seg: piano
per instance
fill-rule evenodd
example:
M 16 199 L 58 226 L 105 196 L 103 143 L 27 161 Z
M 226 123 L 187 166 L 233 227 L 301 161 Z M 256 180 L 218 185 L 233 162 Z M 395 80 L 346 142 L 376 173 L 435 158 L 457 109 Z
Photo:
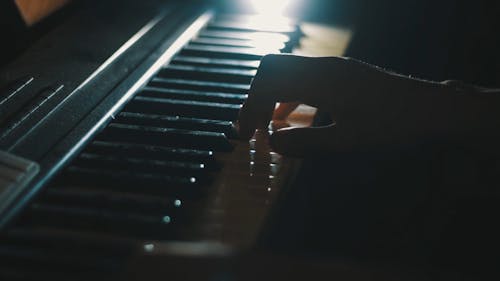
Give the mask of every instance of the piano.
M 391 17 L 381 19 L 379 13 L 399 1 L 382 1 L 387 5 L 371 4 L 378 13 L 363 19 L 353 41 L 351 29 L 313 24 L 295 19 L 280 19 L 251 15 L 234 7 L 248 1 L 72 0 L 70 5 L 29 29 L 26 47 L 0 65 L 0 280 L 208 280 L 305 280 L 327 276 L 353 280 L 498 280 L 498 232 L 495 222 L 498 216 L 499 158 L 442 144 L 340 154 L 322 159 L 296 159 L 283 157 L 271 151 L 266 141 L 266 132 L 259 132 L 250 142 L 239 141 L 233 126 L 263 54 L 280 52 L 322 56 L 343 54 L 350 43 L 350 55 L 381 65 L 392 59 L 397 72 L 414 68 L 416 60 L 422 75 L 430 68 L 422 58 L 431 47 L 405 61 L 410 50 L 399 51 L 399 46 L 415 45 L 426 33 L 414 38 L 401 19 L 415 12 L 411 7 L 398 14 L 398 26 Z M 313 108 L 300 106 L 287 121 L 300 126 L 323 121 Z M 340 1 L 308 1 L 310 7 L 320 3 L 342 15 Z M 387 28 L 389 36 L 399 35 L 404 44 L 380 36 Z M 440 78 L 447 66 L 426 72 Z M 2 40 L 6 48 L 16 40 Z
M 159 249 L 197 249 L 197 245 L 205 245 L 216 253 L 222 251 L 244 251 L 256 247 L 300 165 L 300 160 L 285 158 L 271 151 L 265 140 L 265 131 L 248 142 L 238 141 L 234 123 L 263 55 L 270 53 L 307 53 L 307 31 L 319 28 L 288 19 L 269 26 L 260 17 L 222 10 L 219 5 L 202 1 L 85 1 L 80 1 L 63 10 L 51 20 L 57 22 L 19 56 L 2 67 L 0 79 L 0 186 L 0 280 L 110 280 L 127 271 L 127 266 L 137 257 Z M 348 41 L 349 31 L 334 28 L 327 35 L 340 38 L 328 52 L 341 55 Z M 297 124 L 310 122 L 315 110 L 302 106 L 291 120 Z

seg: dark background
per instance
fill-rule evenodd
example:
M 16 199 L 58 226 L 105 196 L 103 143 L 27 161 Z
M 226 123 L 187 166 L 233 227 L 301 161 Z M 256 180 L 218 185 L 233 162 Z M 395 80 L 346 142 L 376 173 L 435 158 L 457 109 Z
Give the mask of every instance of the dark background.
M 500 56 L 498 51 L 500 46 L 500 5 L 498 1 L 438 0 L 401 1 L 393 0 L 384 0 L 372 1 L 364 0 L 342 1 L 311 0 L 302 2 L 294 12 L 298 14 L 303 13 L 307 19 L 344 24 L 355 27 L 355 36 L 347 55 L 406 74 L 434 80 L 456 79 L 491 87 L 500 87 Z

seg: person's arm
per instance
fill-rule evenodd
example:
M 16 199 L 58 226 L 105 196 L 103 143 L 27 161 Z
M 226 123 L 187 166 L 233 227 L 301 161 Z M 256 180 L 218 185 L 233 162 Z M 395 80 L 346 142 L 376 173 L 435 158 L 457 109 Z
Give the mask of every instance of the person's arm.
M 71 0 L 14 0 L 19 10 L 22 17 L 27 25 L 30 26 L 36 23 L 49 15 L 60 8 L 67 4 Z
M 306 103 L 332 115 L 335 124 L 323 127 L 280 129 L 271 136 L 271 144 L 279 153 L 303 156 L 303 155 L 333 151 L 348 150 L 381 145 L 396 145 L 436 139 L 443 139 L 481 145 L 494 139 L 498 139 L 500 127 L 500 96 L 497 90 L 482 89 L 475 87 L 460 87 L 455 83 L 426 81 L 396 74 L 374 66 L 351 59 L 334 57 L 326 58 L 312 58 L 282 55 L 271 55 L 265 57 L 253 82 L 248 99 L 241 110 L 239 124 L 241 137 L 250 138 L 256 129 L 267 127 L 272 117 L 276 102 Z

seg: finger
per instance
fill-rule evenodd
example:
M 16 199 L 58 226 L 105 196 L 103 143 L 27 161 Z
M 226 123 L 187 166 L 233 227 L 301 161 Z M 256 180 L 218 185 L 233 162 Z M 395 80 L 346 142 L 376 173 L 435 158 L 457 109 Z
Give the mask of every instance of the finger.
M 242 107 L 239 114 L 238 126 L 238 130 L 240 138 L 245 139 L 251 138 L 254 134 L 255 130 L 259 128 L 262 129 L 266 128 L 268 123 L 271 119 L 275 104 L 272 100 L 263 101 L 254 103 L 250 97 Z
M 266 127 L 271 119 L 276 102 L 301 102 L 316 107 L 324 107 L 332 104 L 332 96 L 328 94 L 333 91 L 331 85 L 334 85 L 329 77 L 331 75 L 338 76 L 335 71 L 339 64 L 345 63 L 345 59 L 333 57 L 329 58 L 309 58 L 290 55 L 268 55 L 262 59 L 261 64 L 250 89 L 248 98 L 240 112 L 239 126 L 241 138 L 250 138 L 256 129 Z M 325 75 L 326 70 L 329 75 Z
M 282 100 L 286 101 L 290 98 L 288 95 L 291 91 L 287 90 L 287 83 L 283 83 L 283 77 L 288 75 L 282 71 L 282 68 L 294 59 L 290 56 L 268 55 L 263 58 L 258 71 L 252 83 L 247 100 L 243 105 L 240 111 L 239 118 L 239 134 L 242 139 L 247 139 L 252 137 L 256 129 L 267 127 L 272 117 L 276 102 Z
M 270 136 L 270 143 L 272 148 L 277 152 L 284 155 L 301 157 L 317 155 L 321 153 L 331 152 L 336 150 L 337 143 L 334 124 L 329 126 L 321 127 L 289 128 L 283 129 L 277 131 Z
M 272 119 L 275 120 L 284 120 L 301 104 L 297 102 L 293 102 L 291 103 L 280 103 L 276 109 L 275 110 Z

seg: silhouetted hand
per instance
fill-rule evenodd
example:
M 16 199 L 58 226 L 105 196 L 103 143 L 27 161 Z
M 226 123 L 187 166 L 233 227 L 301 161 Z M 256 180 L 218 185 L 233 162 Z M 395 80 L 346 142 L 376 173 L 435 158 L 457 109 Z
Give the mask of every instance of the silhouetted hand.
M 322 111 L 331 114 L 334 123 L 325 127 L 291 128 L 280 129 L 271 135 L 270 142 L 273 148 L 279 153 L 299 156 L 321 153 L 350 150 L 371 146 L 407 144 L 435 138 L 458 139 L 487 134 L 500 129 L 496 109 L 499 104 L 498 96 L 482 92 L 473 87 L 457 87 L 456 83 L 445 82 L 441 83 L 420 80 L 392 73 L 377 67 L 351 59 L 335 57 L 321 58 L 312 58 L 287 55 L 267 55 L 263 60 L 250 90 L 248 99 L 241 110 L 239 122 L 240 134 L 242 138 L 250 138 L 256 129 L 266 129 L 272 118 L 276 102 L 286 103 L 276 111 L 274 118 L 282 119 L 301 102 L 316 107 Z

